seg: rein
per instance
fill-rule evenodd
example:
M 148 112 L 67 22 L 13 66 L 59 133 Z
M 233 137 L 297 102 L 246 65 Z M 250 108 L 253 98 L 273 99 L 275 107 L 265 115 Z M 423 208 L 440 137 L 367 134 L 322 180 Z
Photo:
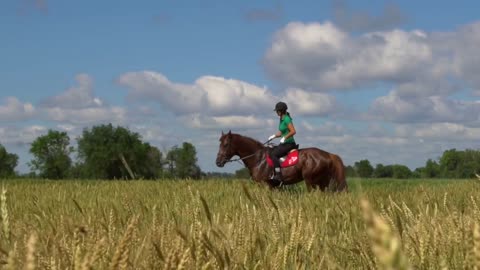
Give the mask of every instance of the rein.
M 251 157 L 255 155 L 260 151 L 264 149 L 260 149 L 256 151 L 252 154 L 246 156 L 242 158 L 231 159 L 227 161 L 226 162 L 226 163 L 233 162 L 237 161 L 244 160 Z M 272 140 L 269 140 L 265 142 L 261 145 L 265 145 L 271 141 Z

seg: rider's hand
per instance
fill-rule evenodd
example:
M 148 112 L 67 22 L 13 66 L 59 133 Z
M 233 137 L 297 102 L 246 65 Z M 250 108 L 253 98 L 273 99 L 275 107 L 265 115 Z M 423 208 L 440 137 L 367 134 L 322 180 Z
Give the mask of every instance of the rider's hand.
M 285 137 L 282 137 L 280 141 L 280 144 L 283 144 L 285 141 Z
M 276 138 L 276 135 L 275 134 L 271 135 L 268 139 L 268 141 L 270 141 Z

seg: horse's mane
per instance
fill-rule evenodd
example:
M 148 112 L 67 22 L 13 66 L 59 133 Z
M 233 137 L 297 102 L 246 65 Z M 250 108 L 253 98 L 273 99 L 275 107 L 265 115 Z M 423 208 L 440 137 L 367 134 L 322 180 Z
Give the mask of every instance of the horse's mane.
M 257 140 L 250 137 L 238 134 L 233 134 L 231 135 L 236 135 L 236 136 L 247 140 L 250 141 L 260 148 L 263 148 L 264 146 L 264 144 L 263 144 Z

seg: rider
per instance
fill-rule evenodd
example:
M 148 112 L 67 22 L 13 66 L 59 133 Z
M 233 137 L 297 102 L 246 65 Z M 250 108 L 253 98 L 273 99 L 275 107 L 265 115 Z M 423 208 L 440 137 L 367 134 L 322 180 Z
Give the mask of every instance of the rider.
M 280 167 L 280 158 L 286 155 L 291 150 L 296 148 L 296 144 L 293 136 L 296 134 L 296 131 L 293 124 L 292 119 L 290 115 L 287 111 L 288 108 L 286 103 L 282 102 L 278 102 L 275 106 L 274 110 L 280 118 L 279 125 L 278 127 L 279 131 L 269 137 L 268 142 L 278 137 L 282 137 L 279 145 L 275 146 L 270 152 L 270 156 L 274 164 L 274 176 L 272 180 L 275 180 L 281 182 L 282 178 Z

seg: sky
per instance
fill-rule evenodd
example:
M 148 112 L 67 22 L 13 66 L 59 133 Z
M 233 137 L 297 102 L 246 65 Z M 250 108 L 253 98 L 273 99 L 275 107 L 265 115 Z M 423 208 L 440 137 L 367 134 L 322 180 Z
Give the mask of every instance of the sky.
M 300 147 L 316 147 L 339 155 L 347 166 L 365 158 L 374 164 L 404 164 L 413 169 L 424 166 L 427 159 L 437 160 L 446 149 L 478 149 L 480 133 L 480 55 L 478 51 L 480 40 L 480 1 L 354 1 L 342 0 L 320 1 L 220 1 L 213 0 L 143 1 L 115 1 L 5 0 L 0 3 L 0 144 L 20 157 L 17 171 L 28 172 L 30 142 L 51 130 L 67 131 L 73 145 L 84 129 L 95 125 L 113 123 L 139 133 L 145 141 L 165 152 L 175 145 L 190 142 L 196 147 L 199 167 L 204 171 L 233 172 L 243 167 L 241 163 L 232 163 L 221 169 L 215 166 L 221 131 L 230 131 L 264 141 L 277 130 L 278 118 L 272 109 L 279 100 L 287 103 L 297 132 L 295 138 Z

